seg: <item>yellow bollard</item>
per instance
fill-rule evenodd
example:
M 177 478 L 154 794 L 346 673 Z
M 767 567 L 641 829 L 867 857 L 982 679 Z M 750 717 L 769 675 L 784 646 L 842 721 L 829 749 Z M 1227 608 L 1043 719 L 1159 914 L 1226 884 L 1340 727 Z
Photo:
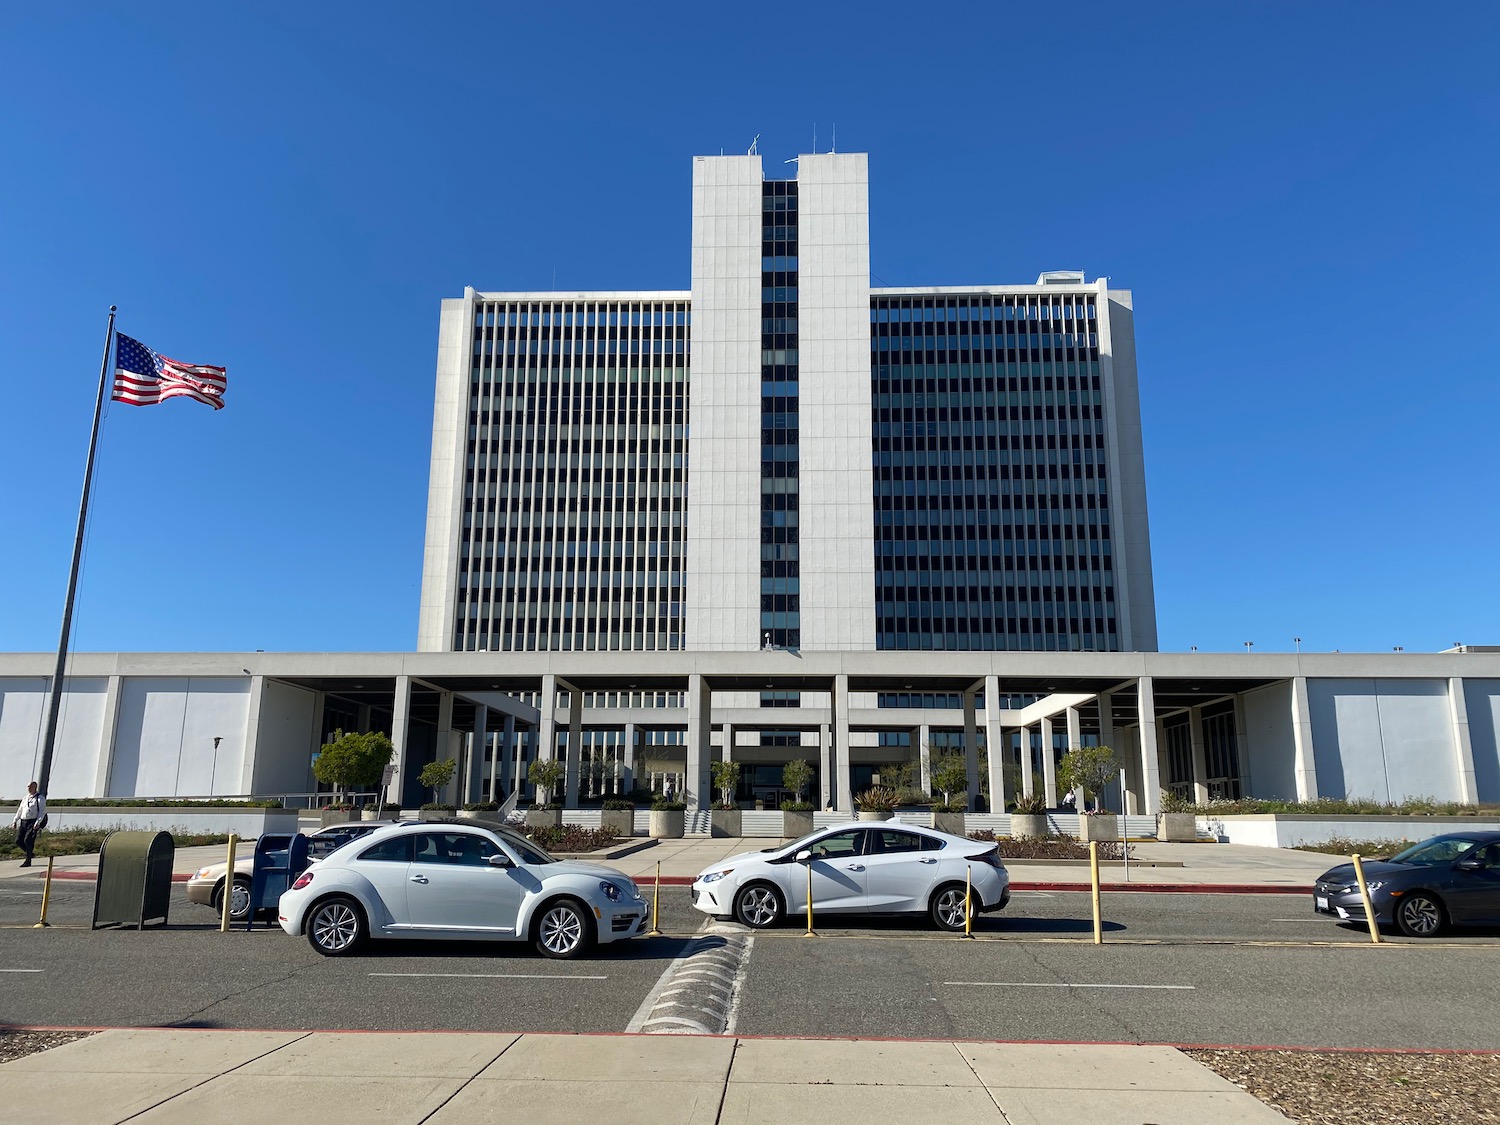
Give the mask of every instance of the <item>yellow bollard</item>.
M 807 875 L 807 930 L 803 936 L 813 938 L 818 937 L 813 927 L 813 901 L 811 861 L 806 865 Z
M 44 889 L 42 899 L 40 919 L 32 928 L 50 928 L 50 923 L 47 922 L 47 914 L 49 906 L 54 860 L 54 856 L 48 856 L 47 868 L 44 880 Z
M 1360 855 L 1355 854 L 1351 856 L 1367 920 L 1372 942 L 1377 944 L 1382 942 L 1369 893 L 1363 869 Z
M 1090 841 L 1089 845 L 1092 891 L 1092 899 L 1094 944 L 1098 945 L 1103 943 L 1100 886 L 1100 875 L 1098 857 L 1098 841 Z
M 235 873 L 235 865 L 237 837 L 232 833 L 228 837 L 227 850 L 227 861 L 224 892 L 222 898 L 222 907 L 220 932 L 225 934 L 229 931 Z
M 659 928 L 659 903 L 660 881 L 660 861 L 658 860 L 655 866 L 655 882 L 653 894 L 652 921 L 652 928 L 647 932 L 647 936 L 663 936 Z
M 972 869 L 971 865 L 966 865 L 965 925 L 963 938 L 973 940 L 972 927 L 973 914 L 972 905 Z

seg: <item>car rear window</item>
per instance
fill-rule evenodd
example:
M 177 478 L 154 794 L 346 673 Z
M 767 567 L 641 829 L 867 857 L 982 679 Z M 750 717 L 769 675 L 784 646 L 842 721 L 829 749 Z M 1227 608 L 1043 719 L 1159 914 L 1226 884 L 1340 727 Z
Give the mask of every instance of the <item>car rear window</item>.
M 370 846 L 359 854 L 358 859 L 362 861 L 410 863 L 412 859 L 412 834 L 403 834 L 383 840 Z

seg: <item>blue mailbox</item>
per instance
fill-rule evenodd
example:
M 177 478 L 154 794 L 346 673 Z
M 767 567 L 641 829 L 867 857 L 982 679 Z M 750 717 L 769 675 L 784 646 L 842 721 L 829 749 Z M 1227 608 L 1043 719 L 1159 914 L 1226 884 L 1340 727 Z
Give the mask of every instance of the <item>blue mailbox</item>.
M 250 911 L 246 926 L 247 930 L 252 928 L 256 913 L 261 910 L 275 909 L 280 897 L 309 864 L 308 851 L 308 837 L 299 833 L 291 835 L 266 834 L 256 841 L 253 859 Z

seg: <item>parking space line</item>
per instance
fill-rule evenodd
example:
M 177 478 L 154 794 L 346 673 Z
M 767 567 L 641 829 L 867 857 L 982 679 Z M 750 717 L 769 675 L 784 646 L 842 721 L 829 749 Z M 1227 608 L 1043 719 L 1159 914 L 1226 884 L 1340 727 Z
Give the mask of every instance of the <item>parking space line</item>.
M 367 975 L 374 977 L 415 978 L 503 979 L 575 980 L 586 981 L 601 981 L 609 979 L 607 975 L 540 974 L 457 973 L 386 973 L 372 972 Z
M 5 968 L 0 970 L 0 972 L 13 973 L 41 973 L 45 971 L 44 969 L 21 969 Z
M 967 981 L 944 981 L 945 986 L 984 987 L 1027 987 L 1077 989 L 1127 989 L 1150 990 L 1195 990 L 1195 986 L 1187 985 L 1124 984 L 1098 983 L 1091 984 L 1059 982 L 989 982 Z

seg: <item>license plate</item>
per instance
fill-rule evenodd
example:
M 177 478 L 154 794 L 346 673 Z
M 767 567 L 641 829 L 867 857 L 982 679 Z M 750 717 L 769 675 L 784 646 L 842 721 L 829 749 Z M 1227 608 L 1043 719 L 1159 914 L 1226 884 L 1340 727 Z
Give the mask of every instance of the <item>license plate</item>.
M 1315 896 L 1315 908 L 1320 911 L 1328 911 L 1330 908 L 1329 900 L 1325 897 L 1319 896 Z

